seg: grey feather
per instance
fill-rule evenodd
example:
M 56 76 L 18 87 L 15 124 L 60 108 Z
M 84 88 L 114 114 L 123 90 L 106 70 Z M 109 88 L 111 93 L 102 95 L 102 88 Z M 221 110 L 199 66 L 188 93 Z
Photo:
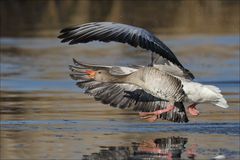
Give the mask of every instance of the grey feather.
M 102 82 L 98 82 L 92 79 L 87 79 L 81 68 L 88 69 L 87 67 L 94 68 L 97 66 L 82 63 L 78 63 L 74 62 L 79 66 L 73 66 L 69 68 L 75 72 L 70 74 L 73 79 L 79 81 L 75 84 L 78 86 L 86 89 L 85 93 L 93 96 L 97 101 L 101 101 L 104 104 L 108 104 L 113 107 L 117 107 L 123 109 L 130 109 L 135 111 L 146 112 L 156 111 L 157 110 L 166 108 L 168 104 L 168 101 L 163 99 L 158 98 L 146 92 L 138 86 L 132 84 L 120 83 Z M 184 107 L 184 106 L 177 103 L 175 109 L 170 112 L 161 114 L 159 118 L 175 122 L 187 122 L 188 120 Z M 101 69 L 104 66 L 100 66 Z
M 72 27 L 66 28 L 60 31 L 61 35 L 57 37 L 63 40 L 61 42 L 69 42 L 69 44 L 86 43 L 92 41 L 100 41 L 107 42 L 114 41 L 123 43 L 127 43 L 135 47 L 139 46 L 144 49 L 149 50 L 165 58 L 174 64 L 178 66 L 187 74 L 193 79 L 194 77 L 190 71 L 183 67 L 174 54 L 163 42 L 147 30 L 137 27 L 129 25 L 117 23 L 109 22 L 94 22 Z

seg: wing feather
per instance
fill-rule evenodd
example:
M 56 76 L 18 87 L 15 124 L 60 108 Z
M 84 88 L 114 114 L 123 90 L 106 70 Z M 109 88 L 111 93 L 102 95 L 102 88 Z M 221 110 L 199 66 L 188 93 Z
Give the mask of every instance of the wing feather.
M 123 109 L 128 109 L 140 112 L 148 112 L 166 108 L 167 106 L 167 102 L 153 96 L 147 93 L 136 86 L 125 84 L 94 82 L 96 81 L 92 82 L 91 81 L 89 82 L 78 82 L 77 85 L 81 87 L 87 88 L 85 93 L 87 93 L 93 96 L 97 101 L 101 101 L 104 104 L 108 104 L 113 107 L 117 107 Z M 160 115 L 159 118 L 175 122 L 187 122 L 188 120 L 184 107 L 185 106 L 180 106 L 181 108 L 176 107 L 173 111 L 166 113 Z M 139 93 L 135 93 L 135 91 L 137 92 Z M 133 94 L 135 95 L 130 95 Z
M 166 100 L 158 98 L 146 92 L 141 88 L 137 86 L 132 84 L 122 83 L 98 82 L 91 79 L 87 79 L 87 76 L 84 75 L 82 69 L 92 69 L 92 68 L 96 69 L 100 68 L 101 69 L 111 70 L 111 66 L 94 65 L 86 64 L 75 60 L 74 62 L 77 66 L 70 65 L 70 70 L 72 71 L 71 76 L 74 80 L 78 80 L 79 81 L 75 84 L 81 88 L 86 88 L 85 93 L 94 96 L 95 100 L 100 101 L 104 104 L 108 104 L 113 107 L 124 109 L 128 109 L 140 112 L 148 112 L 166 108 L 168 104 Z M 186 122 L 188 121 L 186 113 L 183 105 L 178 107 L 177 107 L 172 111 L 168 113 L 165 113 L 159 116 L 159 118 L 171 121 L 178 122 Z M 129 67 L 125 67 L 124 69 L 119 68 L 123 73 L 127 73 L 130 71 Z M 114 73 L 121 71 L 116 71 Z
M 123 43 L 127 43 L 135 47 L 139 46 L 144 49 L 149 50 L 165 58 L 171 62 L 176 65 L 185 72 L 193 79 L 194 77 L 190 71 L 184 68 L 172 51 L 159 39 L 147 30 L 137 27 L 118 23 L 108 22 L 94 22 L 72 27 L 66 28 L 60 31 L 61 35 L 58 36 L 58 38 L 62 39 L 62 42 L 69 42 L 69 44 L 86 43 L 92 41 L 100 41 L 107 42 L 114 41 Z

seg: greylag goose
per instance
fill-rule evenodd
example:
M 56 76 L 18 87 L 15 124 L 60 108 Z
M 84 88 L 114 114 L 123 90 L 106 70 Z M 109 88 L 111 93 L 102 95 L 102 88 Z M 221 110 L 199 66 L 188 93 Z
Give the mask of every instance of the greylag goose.
M 73 72 L 69 75 L 75 80 L 78 80 L 77 85 L 81 88 L 86 88 L 85 93 L 93 96 L 98 101 L 100 101 L 104 104 L 110 104 L 110 106 L 117 107 L 123 109 L 129 109 L 140 112 L 140 116 L 150 122 L 154 121 L 158 118 L 175 122 L 189 122 L 182 102 L 185 96 L 182 85 L 180 80 L 166 72 L 160 70 L 154 67 L 142 67 L 138 69 L 130 67 L 116 66 L 110 66 L 87 64 L 73 59 L 75 65 L 69 65 L 70 69 Z
M 70 69 L 75 72 L 71 75 L 74 80 L 83 80 L 76 84 L 80 87 L 87 88 L 86 92 L 92 95 L 103 103 L 110 104 L 111 106 L 123 108 L 132 108 L 133 110 L 140 111 L 140 116 L 151 122 L 160 117 L 160 118 L 176 122 L 187 122 L 188 120 L 183 104 L 183 102 L 189 102 L 188 110 L 191 115 L 198 115 L 199 113 L 195 106 L 200 103 L 211 103 L 224 108 L 228 107 L 226 100 L 223 97 L 219 88 L 211 85 L 205 85 L 191 81 L 195 76 L 181 64 L 171 50 L 160 40 L 148 31 L 141 28 L 123 24 L 108 22 L 94 22 L 64 29 L 60 32 L 62 33 L 59 37 L 64 42 L 69 42 L 69 44 L 84 43 L 96 40 L 106 42 L 114 41 L 118 42 L 127 43 L 135 47 L 139 46 L 144 49 L 149 50 L 164 58 L 164 62 L 157 64 L 153 63 L 151 67 L 141 66 L 130 67 L 114 66 L 92 65 L 82 63 L 74 60 L 75 66 L 70 65 Z
M 182 71 L 185 76 L 191 79 L 194 78 L 193 74 L 188 70 L 182 66 L 182 65 L 172 51 L 159 39 L 147 30 L 137 27 L 129 25 L 117 23 L 109 22 L 91 22 L 93 23 L 88 23 L 67 28 L 60 31 L 61 35 L 57 37 L 63 40 L 60 42 L 67 42 L 71 45 L 79 43 L 86 43 L 92 41 L 98 41 L 109 42 L 113 41 L 117 42 L 126 43 L 134 47 L 140 47 L 144 49 L 149 50 L 153 53 L 155 53 L 161 56 L 179 67 Z M 152 58 L 152 62 L 151 66 L 153 66 L 153 55 Z

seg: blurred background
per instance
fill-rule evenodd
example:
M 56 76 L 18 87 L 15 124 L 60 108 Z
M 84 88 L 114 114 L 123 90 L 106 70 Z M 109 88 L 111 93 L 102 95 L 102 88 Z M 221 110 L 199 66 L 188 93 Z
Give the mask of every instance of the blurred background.
M 150 0 L 147 1 L 141 0 L 136 1 L 132 0 L 125 1 L 117 0 L 79 0 L 81 1 L 73 0 L 68 1 L 54 0 L 43 1 L 19 0 L 8 0 L 6 1 L 1 1 L 1 36 L 47 36 L 56 37 L 58 30 L 65 26 L 73 25 L 95 21 L 108 21 L 119 22 L 139 26 L 150 29 L 156 33 L 167 34 L 205 33 L 206 34 L 237 34 L 239 30 L 239 0 L 174 0 L 162 1 Z
M 227 159 L 239 159 L 239 110 L 240 82 L 239 41 L 240 1 L 235 0 L 116 0 L 7 0 L 1 0 L 0 5 L 0 80 L 1 146 L 0 159 L 78 159 L 82 157 L 89 159 L 99 158 L 106 159 L 111 155 L 122 157 L 122 159 L 133 158 L 160 158 L 155 155 L 139 153 L 138 148 L 147 153 L 164 146 L 164 151 L 179 158 L 190 159 L 194 157 L 198 159 L 210 159 L 216 156 L 221 156 Z M 148 64 L 150 59 L 148 51 L 138 48 L 134 48 L 125 44 L 113 43 L 103 43 L 95 42 L 70 46 L 62 43 L 57 38 L 61 29 L 74 25 L 86 23 L 94 21 L 110 21 L 124 23 L 144 28 L 156 34 L 175 54 L 183 65 L 191 71 L 199 82 L 218 86 L 230 105 L 230 109 L 223 109 L 207 104 L 199 105 L 201 115 L 196 118 L 190 117 L 190 124 L 182 125 L 159 121 L 153 124 L 147 123 L 139 119 L 137 113 L 115 109 L 97 102 L 91 97 L 83 94 L 84 90 L 78 88 L 69 76 L 68 64 L 72 64 L 72 57 L 89 63 L 117 65 L 140 64 Z M 180 146 L 175 155 L 176 145 L 166 144 L 169 139 Z M 193 155 L 189 154 L 188 148 L 195 151 Z

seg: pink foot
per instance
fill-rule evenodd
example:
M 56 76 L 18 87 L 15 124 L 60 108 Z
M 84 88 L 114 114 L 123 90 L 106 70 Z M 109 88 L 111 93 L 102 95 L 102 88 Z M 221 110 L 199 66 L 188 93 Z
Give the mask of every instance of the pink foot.
M 156 121 L 158 117 L 160 114 L 168 112 L 174 109 L 176 107 L 174 106 L 169 106 L 165 109 L 159 110 L 152 112 L 139 112 L 140 118 L 143 119 L 147 120 L 148 122 L 152 122 Z
M 197 105 L 195 104 L 191 104 L 193 105 L 188 106 L 188 110 L 191 115 L 195 116 L 199 115 L 200 112 L 197 110 L 195 106 Z

